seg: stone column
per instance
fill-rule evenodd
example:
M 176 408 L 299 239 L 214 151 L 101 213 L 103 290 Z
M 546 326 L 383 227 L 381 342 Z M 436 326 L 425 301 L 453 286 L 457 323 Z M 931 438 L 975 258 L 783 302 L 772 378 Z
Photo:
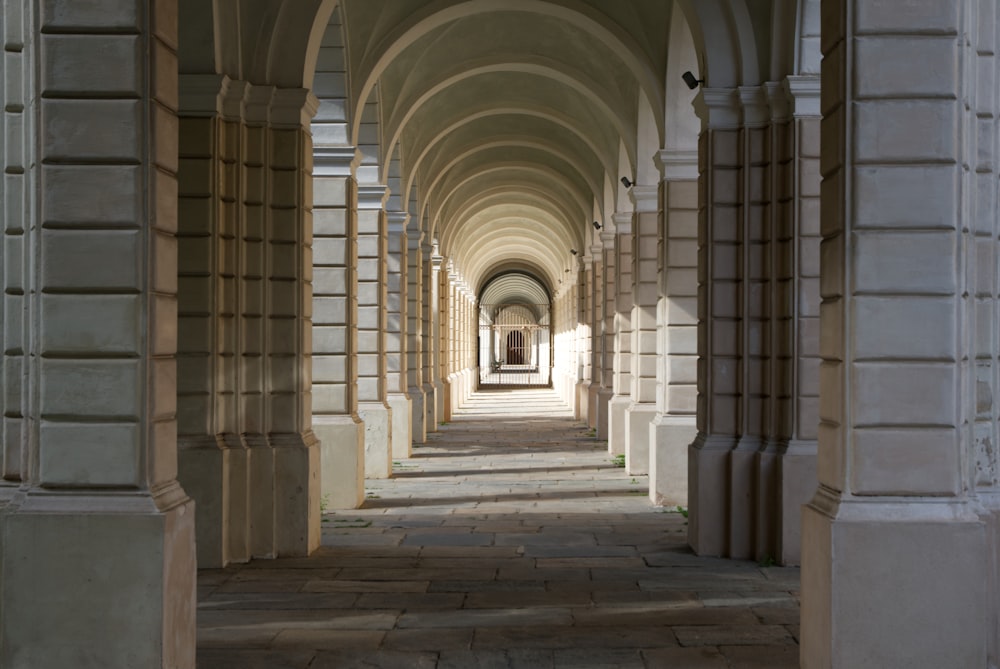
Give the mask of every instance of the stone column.
M 576 403 L 575 412 L 576 418 L 590 424 L 588 393 L 591 381 L 592 311 L 592 298 L 593 260 L 591 256 L 587 255 L 579 258 L 580 266 L 577 276 L 578 283 L 577 298 L 578 305 L 577 318 L 577 352 L 579 373 L 576 388 Z
M 389 478 L 392 471 L 392 412 L 386 402 L 387 389 L 386 338 L 387 221 L 384 207 L 388 192 L 384 185 L 363 185 L 358 188 L 358 413 L 365 426 L 365 450 L 364 465 L 366 478 Z
M 33 67 L 32 28 L 24 11 L 23 2 L 12 2 L 0 7 L 0 22 L 5 26 L 0 39 L 4 50 L 0 54 L 4 83 L 3 91 L 1 155 L 3 178 L 0 182 L 0 201 L 2 205 L 3 233 L 0 239 L 4 261 L 4 279 L 3 308 L 0 314 L 0 337 L 3 354 L 0 369 L 4 391 L 0 397 L 3 418 L 0 433 L 2 439 L 0 487 L 0 501 L 5 501 L 15 494 L 21 482 L 27 454 L 25 450 L 27 435 L 25 422 L 29 386 L 24 382 L 29 335 L 29 321 L 26 317 L 32 250 L 28 235 L 29 221 L 34 194 L 30 185 L 34 126 L 32 122 L 29 84 Z
M 613 368 L 612 397 L 609 403 L 608 451 L 613 455 L 624 455 L 626 451 L 626 422 L 627 410 L 631 403 L 631 322 L 633 305 L 632 296 L 632 213 L 616 213 L 613 217 L 614 232 L 615 276 L 613 287 L 615 297 L 613 323 L 614 340 L 613 347 Z
M 634 204 L 632 264 L 633 306 L 631 322 L 631 367 L 632 385 L 630 395 L 631 401 L 625 416 L 626 468 L 630 474 L 646 474 L 649 470 L 649 426 L 656 413 L 656 368 L 657 364 L 656 345 L 658 280 L 657 275 L 657 242 L 660 206 L 658 186 L 634 185 L 629 192 Z
M 239 122 L 246 83 L 232 81 L 221 75 L 186 75 L 180 81 L 179 157 L 179 216 L 177 236 L 179 251 L 178 322 L 178 414 L 179 479 L 197 504 L 198 563 L 202 567 L 222 567 L 231 561 L 230 520 L 234 497 L 228 493 L 237 450 L 226 438 L 226 411 L 225 395 L 232 381 L 228 376 L 234 367 L 224 364 L 223 351 L 229 342 L 223 316 L 227 300 L 235 295 L 224 287 L 224 263 L 232 259 L 232 230 L 224 237 L 225 213 L 234 207 L 224 207 L 222 197 L 227 170 L 223 162 L 226 134 L 222 116 L 226 111 Z
M 650 426 L 650 499 L 656 504 L 670 506 L 688 506 L 688 447 L 696 438 L 697 372 L 698 209 L 697 154 L 663 151 L 657 157 L 663 180 L 663 219 L 658 240 L 660 261 L 658 319 L 657 413 Z
M 437 286 L 438 306 L 435 336 L 438 341 L 438 345 L 436 359 L 438 364 L 437 375 L 441 403 L 439 416 L 441 421 L 450 422 L 452 408 L 451 404 L 450 361 L 450 353 L 451 349 L 449 343 L 450 321 L 450 287 L 448 275 L 449 270 L 446 260 L 442 255 L 437 265 Z
M 600 427 L 604 427 L 606 435 L 607 412 L 600 412 L 598 397 L 601 391 L 603 354 L 604 327 L 603 270 L 603 246 L 595 245 L 588 249 L 588 256 L 591 260 L 591 266 L 589 290 L 589 316 L 588 323 L 591 334 L 590 361 L 590 382 L 587 390 L 588 412 L 588 425 L 600 436 Z
M 243 219 L 240 250 L 241 271 L 240 356 L 239 373 L 241 437 L 248 448 L 249 522 L 249 553 L 251 557 L 274 558 L 276 550 L 276 520 L 275 453 L 267 437 L 269 433 L 266 386 L 268 350 L 266 307 L 268 292 L 267 250 L 270 243 L 270 207 L 269 132 L 270 112 L 275 88 L 268 86 L 250 86 L 245 99 L 243 169 L 244 186 L 242 199 Z
M 741 195 L 738 211 L 737 232 L 738 239 L 736 272 L 737 306 L 738 317 L 736 350 L 737 358 L 737 440 L 729 455 L 727 471 L 726 555 L 738 559 L 763 558 L 755 552 L 755 511 L 757 507 L 758 453 L 766 446 L 764 421 L 769 401 L 766 373 L 770 355 L 768 333 L 770 272 L 765 262 L 768 252 L 766 213 L 769 209 L 768 171 L 770 160 L 769 128 L 770 112 L 765 91 L 762 87 L 742 87 L 738 92 L 741 119 L 739 184 L 738 191 Z
M 437 255 L 437 243 L 423 243 L 421 249 L 423 264 L 423 320 L 421 326 L 424 353 L 423 358 L 424 369 L 423 373 L 426 417 L 425 424 L 428 432 L 436 432 L 441 418 L 441 400 L 438 387 L 437 341 L 436 334 L 437 330 L 438 288 L 437 268 L 435 262 Z
M 18 3 L 5 3 L 4 43 L 33 66 L 34 76 L 23 81 L 25 127 L 37 141 L 23 144 L 20 127 L 5 127 L 6 161 L 23 151 L 26 173 L 5 183 L 4 229 L 14 226 L 9 216 L 20 215 L 34 251 L 24 292 L 27 300 L 26 383 L 32 389 L 24 408 L 26 454 L 20 491 L 1 509 L 0 664 L 5 667 L 77 667 L 83 657 L 89 666 L 195 667 L 195 546 L 193 505 L 177 482 L 176 421 L 177 162 L 176 4 L 119 0 L 112 6 L 54 0 L 17 13 Z M 5 111 L 18 105 L 17 82 L 8 80 L 4 93 Z M 12 50 L 5 53 L 6 65 L 18 66 Z
M 772 89 L 773 210 L 772 257 L 772 410 L 770 444 L 759 454 L 757 490 L 773 491 L 773 507 L 770 499 L 759 493 L 757 528 L 763 528 L 773 521 L 774 528 L 766 535 L 758 529 L 758 555 L 769 554 L 782 564 L 798 564 L 801 558 L 801 508 L 812 496 L 816 479 L 819 378 L 819 279 L 820 225 L 819 128 L 819 76 L 788 77 L 783 84 Z
M 311 427 L 312 309 L 312 158 L 313 154 L 309 124 L 318 107 L 317 99 L 306 89 L 277 89 L 272 104 L 270 134 L 271 233 L 268 246 L 268 335 L 267 420 L 270 427 L 269 440 L 275 450 L 276 552 L 278 556 L 305 556 L 318 547 L 320 538 L 320 480 L 319 443 Z
M 410 398 L 412 419 L 411 426 L 412 442 L 417 443 L 426 443 L 428 414 L 425 404 L 424 373 L 424 292 L 423 284 L 424 272 L 423 233 L 416 229 L 411 221 L 407 238 L 408 255 L 407 274 L 407 307 L 406 311 L 407 329 L 407 392 Z
M 313 328 L 313 429 L 321 443 L 321 497 L 331 509 L 355 508 L 364 501 L 364 425 L 358 414 L 358 388 L 357 327 L 358 299 L 357 186 L 352 174 L 359 155 L 354 147 L 317 147 L 314 151 L 314 229 L 313 252 L 314 273 Z
M 601 327 L 602 331 L 601 352 L 601 386 L 598 393 L 597 404 L 599 409 L 597 435 L 598 439 L 610 442 L 610 402 L 614 394 L 614 369 L 616 333 L 615 329 L 617 310 L 617 294 L 616 283 L 617 279 L 615 242 L 617 232 L 607 224 L 600 232 L 602 263 L 602 282 Z
M 987 649 L 997 633 L 994 615 L 987 611 L 988 559 L 997 550 L 980 517 L 975 491 L 973 424 L 980 413 L 993 410 L 996 373 L 981 382 L 973 359 L 981 337 L 989 340 L 991 361 L 997 355 L 994 313 L 996 277 L 996 172 L 981 183 L 978 165 L 991 169 L 996 157 L 995 122 L 976 125 L 976 92 L 982 86 L 987 107 L 995 109 L 995 15 L 981 2 L 827 0 L 824 4 L 822 128 L 823 135 L 820 416 L 818 469 L 819 489 L 803 513 L 802 666 L 808 669 L 889 666 L 914 668 L 987 667 Z M 966 47 L 970 42 L 989 51 L 987 71 Z M 974 295 L 982 285 L 989 292 L 981 306 Z M 977 147 L 977 133 L 987 130 Z
M 697 438 L 689 449 L 688 472 L 690 510 L 688 532 L 689 544 L 699 555 L 723 555 L 727 548 L 728 534 L 727 497 L 729 452 L 737 442 L 739 409 L 739 340 L 740 336 L 739 265 L 742 193 L 741 184 L 741 117 L 738 94 L 736 90 L 702 88 L 696 101 L 696 108 L 702 120 L 703 128 L 699 141 L 699 183 L 698 384 Z
M 411 456 L 412 442 L 412 406 L 408 391 L 407 321 L 406 317 L 408 294 L 408 245 L 406 229 L 409 216 L 406 212 L 392 211 L 387 214 L 388 225 L 387 270 L 386 366 L 387 402 L 392 414 L 392 458 L 407 458 Z

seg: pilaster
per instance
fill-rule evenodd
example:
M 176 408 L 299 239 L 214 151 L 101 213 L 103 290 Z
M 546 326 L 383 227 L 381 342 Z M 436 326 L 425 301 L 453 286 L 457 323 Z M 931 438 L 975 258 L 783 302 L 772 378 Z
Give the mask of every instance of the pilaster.
M 313 154 L 314 167 L 313 316 L 313 428 L 321 444 L 321 497 L 331 509 L 355 508 L 364 501 L 364 424 L 358 415 L 357 246 L 357 186 L 352 174 L 358 158 L 355 147 L 315 147 Z
M 588 426 L 592 428 L 599 439 L 607 439 L 607 407 L 602 408 L 599 399 L 602 390 L 605 334 L 604 309 L 604 261 L 603 245 L 590 246 L 587 257 L 591 259 L 591 274 L 589 304 L 589 322 L 591 333 L 590 368 L 590 381 L 587 391 L 588 413 Z
M 631 187 L 630 194 L 633 204 L 632 288 L 633 304 L 631 322 L 631 381 L 630 404 L 626 411 L 625 425 L 626 457 L 626 470 L 631 474 L 647 474 L 649 470 L 650 438 L 649 426 L 656 414 L 656 368 L 657 364 L 656 343 L 658 290 L 657 269 L 657 242 L 661 205 L 659 185 L 636 185 Z
M 659 228 L 659 286 L 657 344 L 657 412 L 650 426 L 650 499 L 655 504 L 670 506 L 688 506 L 688 448 L 696 436 L 697 377 L 698 167 L 697 153 L 661 150 L 656 159 L 662 175 L 663 204 L 662 211 L 663 221 Z
M 631 368 L 631 322 L 633 305 L 632 223 L 633 216 L 630 211 L 613 214 L 615 266 L 614 291 L 615 295 L 613 331 L 614 335 L 612 396 L 609 403 L 608 451 L 612 455 L 624 455 L 626 451 L 626 422 L 627 410 L 631 403 L 631 387 L 632 383 Z
M 392 412 L 392 458 L 410 458 L 413 440 L 412 431 L 412 405 L 408 390 L 407 320 L 406 315 L 408 292 L 408 246 L 406 229 L 410 214 L 400 211 L 387 212 L 387 260 L 386 379 L 387 389 L 386 402 Z
M 577 419 L 590 424 L 588 392 L 591 381 L 592 313 L 592 301 L 593 259 L 588 255 L 579 258 L 580 268 L 577 274 L 577 365 L 579 370 L 575 396 L 575 415 Z
M 427 436 L 427 413 L 425 405 L 426 397 L 424 386 L 424 301 L 423 281 L 424 273 L 423 233 L 415 229 L 411 220 L 407 240 L 408 262 L 407 266 L 408 294 L 406 315 L 407 321 L 407 392 L 411 401 L 411 431 L 413 443 L 425 443 Z
M 702 131 L 699 141 L 699 179 L 698 362 L 697 437 L 689 449 L 688 476 L 690 507 L 688 534 L 690 546 L 700 555 L 724 555 L 728 547 L 728 517 L 729 455 L 739 436 L 740 398 L 740 261 L 742 230 L 743 183 L 742 174 L 743 153 L 741 105 L 738 90 L 702 88 L 695 100 L 695 108 L 702 120 Z
M 365 452 L 364 465 L 366 478 L 389 478 L 392 472 L 392 414 L 386 400 L 387 394 L 386 331 L 387 279 L 387 222 L 384 205 L 389 192 L 384 185 L 359 185 L 358 191 L 358 413 L 365 426 Z

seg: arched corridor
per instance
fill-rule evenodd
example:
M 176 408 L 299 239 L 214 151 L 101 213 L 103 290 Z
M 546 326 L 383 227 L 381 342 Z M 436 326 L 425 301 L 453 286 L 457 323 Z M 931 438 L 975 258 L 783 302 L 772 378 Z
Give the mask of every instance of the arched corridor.
M 350 519 L 376 489 L 390 493 L 415 482 L 396 466 L 445 441 L 477 406 L 477 389 L 549 391 L 582 427 L 590 458 L 618 463 L 644 519 L 662 522 L 678 548 L 715 563 L 801 565 L 800 632 L 774 630 L 783 644 L 794 635 L 804 669 L 1000 667 L 1000 113 L 997 0 L 7 0 L 0 7 L 0 161 L 0 266 L 4 289 L 0 297 L 0 667 L 191 668 L 196 662 L 196 630 L 213 620 L 197 601 L 198 573 L 233 575 L 220 589 L 331 549 L 324 510 Z M 512 434 L 535 419 L 491 418 Z M 352 556 L 330 557 L 333 581 Z M 721 640 L 711 662 L 735 660 Z M 687 525 L 665 512 L 680 505 L 689 510 Z
M 369 480 L 363 508 L 324 514 L 322 547 L 311 557 L 262 562 L 200 573 L 199 664 L 213 669 L 281 667 L 289 669 L 366 666 L 403 667 L 586 667 L 718 669 L 797 668 L 798 570 L 760 563 L 696 557 L 686 545 L 686 518 L 677 511 L 650 507 L 644 498 L 645 477 L 632 477 L 614 464 L 603 446 L 551 389 L 480 392 L 408 459 L 395 462 L 393 479 Z

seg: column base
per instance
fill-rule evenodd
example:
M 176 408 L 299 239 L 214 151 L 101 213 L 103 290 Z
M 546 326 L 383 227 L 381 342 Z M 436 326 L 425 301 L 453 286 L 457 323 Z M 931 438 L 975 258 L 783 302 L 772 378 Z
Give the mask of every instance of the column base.
M 223 437 L 228 453 L 229 466 L 226 475 L 228 491 L 228 509 L 227 532 L 228 562 L 233 563 L 247 563 L 251 557 L 249 544 L 250 534 L 250 450 L 239 435 L 228 434 Z
M 938 501 L 926 497 L 908 502 L 840 500 L 836 492 L 821 487 L 803 512 L 802 620 L 800 661 L 803 669 L 855 669 L 863 667 L 905 667 L 909 669 L 938 669 L 942 667 L 987 667 L 987 547 L 985 526 L 967 503 Z
M 410 458 L 412 451 L 412 434 L 413 410 L 410 397 L 403 393 L 389 393 L 386 402 L 390 409 L 392 420 L 391 436 L 392 452 L 392 459 L 401 459 Z
M 197 563 L 199 568 L 221 568 L 229 563 L 229 542 L 227 536 L 229 528 L 227 520 L 229 501 L 227 480 L 229 473 L 231 452 L 220 438 L 207 436 L 194 438 L 180 437 L 178 447 L 178 480 L 195 503 L 197 542 Z
M 596 412 L 597 416 L 596 425 L 596 435 L 599 440 L 609 440 L 610 424 L 610 402 L 614 395 L 610 388 L 601 387 L 597 395 L 596 402 Z
M 633 401 L 626 410 L 625 432 L 626 448 L 626 472 L 633 475 L 643 475 L 649 473 L 650 445 L 650 426 L 656 414 L 656 405 L 651 403 L 638 403 Z
M 0 666 L 16 669 L 43 667 L 195 667 L 196 566 L 194 505 L 174 481 L 153 498 L 148 493 L 122 494 L 91 491 L 80 495 L 61 493 L 22 496 L 0 512 L 2 566 L 0 604 L 5 614 L 0 625 Z
M 274 558 L 276 554 L 275 531 L 275 488 L 274 484 L 275 470 L 274 450 L 262 434 L 244 436 L 249 450 L 249 468 L 250 490 L 250 537 L 249 546 L 252 558 Z
M 727 534 L 727 466 L 730 450 L 735 446 L 735 438 L 727 436 L 708 436 L 700 432 L 688 450 L 689 519 L 688 526 L 688 542 L 695 553 L 702 556 L 723 556 L 726 550 Z
M 425 398 L 423 389 L 419 386 L 410 386 L 407 393 L 410 399 L 411 405 L 411 443 L 413 444 L 426 442 L 427 429 L 426 426 L 426 419 Z
M 697 436 L 696 420 L 694 416 L 670 416 L 657 414 L 649 426 L 650 455 L 649 460 L 649 496 L 653 504 L 664 506 L 688 506 L 688 448 Z
M 575 387 L 574 395 L 575 399 L 574 412 L 576 419 L 589 423 L 589 406 L 588 393 L 590 385 L 588 381 L 578 381 Z
M 624 455 L 626 451 L 626 421 L 628 408 L 631 404 L 631 398 L 627 395 L 614 395 L 609 403 L 608 450 L 611 455 Z
M 379 479 L 391 477 L 392 439 L 392 418 L 390 409 L 383 402 L 358 402 L 358 415 L 364 425 L 364 478 Z
M 596 431 L 598 430 L 599 418 L 599 405 L 598 398 L 602 389 L 600 385 L 592 382 L 588 385 L 587 392 L 588 416 L 588 427 Z
M 440 419 L 439 408 L 440 402 L 435 385 L 431 384 L 424 384 L 423 388 L 424 398 L 425 428 L 427 433 L 437 432 Z
M 358 417 L 344 414 L 331 416 L 313 415 L 313 431 L 320 442 L 321 464 L 320 487 L 321 501 L 329 510 L 358 508 L 364 501 L 364 443 L 365 426 Z
M 312 431 L 302 434 L 280 434 L 270 435 L 269 440 L 275 452 L 275 468 L 276 556 L 281 557 L 302 557 L 310 555 L 320 545 L 320 443 Z
M 802 508 L 812 497 L 818 485 L 817 470 L 817 443 L 813 441 L 793 441 L 783 447 L 779 447 L 775 468 L 775 486 L 777 494 L 777 510 L 778 526 L 775 531 L 776 541 L 776 559 L 783 565 L 792 566 L 801 564 L 802 528 Z
M 728 508 L 726 518 L 728 541 L 725 555 L 730 558 L 747 560 L 755 557 L 755 527 L 754 522 L 756 511 L 754 485 L 757 473 L 757 455 L 763 445 L 758 437 L 741 437 L 729 454 L 727 484 L 720 492 L 727 496 Z

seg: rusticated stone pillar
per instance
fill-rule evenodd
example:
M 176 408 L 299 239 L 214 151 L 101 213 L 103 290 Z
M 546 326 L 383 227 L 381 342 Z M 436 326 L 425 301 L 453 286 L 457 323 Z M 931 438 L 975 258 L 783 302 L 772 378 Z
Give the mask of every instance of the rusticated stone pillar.
M 697 154 L 663 151 L 657 156 L 662 175 L 663 220 L 659 228 L 659 253 L 660 263 L 657 344 L 659 357 L 657 372 L 657 413 L 650 426 L 650 498 L 655 504 L 688 506 L 688 448 L 696 436 L 697 370 L 697 287 L 698 205 Z
M 989 666 L 988 651 L 998 632 L 988 596 L 990 556 L 995 555 L 975 494 L 975 424 L 980 413 L 992 410 L 994 394 L 977 379 L 976 350 L 985 339 L 993 345 L 990 359 L 995 361 L 996 210 L 996 123 L 977 116 L 979 102 L 991 117 L 996 107 L 995 16 L 993 4 L 967 0 L 943 3 L 932 0 L 826 0 L 823 5 L 821 345 L 818 488 L 803 517 L 801 666 L 810 669 L 898 666 L 916 669 Z M 988 172 L 988 186 L 980 181 L 980 166 Z M 987 69 L 977 59 L 986 50 Z
M 409 214 L 399 211 L 392 211 L 387 214 L 388 230 L 386 264 L 387 297 L 386 308 L 386 402 L 392 413 L 392 458 L 410 458 L 412 444 L 412 405 L 408 393 L 407 360 L 407 322 L 406 318 L 408 285 L 408 246 L 406 228 Z
M 688 536 L 692 548 L 700 555 L 724 555 L 728 545 L 727 489 L 729 456 L 739 434 L 740 370 L 740 266 L 742 198 L 742 166 L 741 117 L 738 91 L 703 88 L 695 102 L 704 127 L 699 140 L 699 192 L 698 375 L 697 438 L 689 449 L 688 471 L 690 510 Z
M 385 203 L 388 193 L 384 185 L 363 185 L 358 188 L 358 413 L 365 426 L 365 474 L 367 478 L 389 478 L 392 470 L 392 414 L 387 402 L 386 319 L 387 289 L 387 225 Z
M 357 158 L 355 147 L 318 147 L 314 150 L 313 329 L 313 429 L 321 443 L 321 484 L 322 498 L 330 509 L 355 508 L 362 503 L 364 496 L 364 425 L 358 414 L 357 303 L 357 185 L 352 175 Z
M 589 411 L 588 392 L 591 381 L 592 313 L 592 293 L 591 286 L 593 278 L 592 258 L 587 255 L 579 258 L 580 267 L 577 273 L 578 286 L 577 291 L 577 352 L 579 373 L 576 388 L 575 418 L 589 423 Z
M 602 437 L 601 428 L 605 429 L 602 436 L 606 439 L 607 425 L 607 411 L 601 412 L 599 399 L 603 377 L 604 321 L 604 300 L 603 296 L 604 282 L 603 246 L 595 245 L 588 249 L 591 266 L 589 290 L 589 325 L 591 333 L 590 364 L 590 381 L 587 391 L 588 413 L 588 426 L 594 430 L 598 437 Z
M 611 455 L 624 455 L 626 451 L 626 412 L 631 403 L 631 361 L 631 332 L 633 275 L 632 250 L 632 231 L 633 217 L 631 213 L 616 213 L 613 217 L 614 232 L 615 276 L 613 285 L 614 297 L 613 334 L 614 332 L 612 395 L 609 405 L 608 450 Z
M 5 182 L 4 231 L 12 230 L 11 216 L 20 216 L 34 254 L 21 299 L 27 299 L 24 372 L 30 392 L 23 409 L 26 438 L 20 491 L 0 509 L 0 665 L 13 668 L 87 666 L 195 667 L 195 508 L 177 481 L 176 421 L 177 271 L 177 11 L 174 2 L 122 0 L 99 4 L 55 0 L 43 3 L 4 3 L 5 65 L 27 65 L 35 75 L 23 81 L 26 133 L 8 125 L 5 129 L 6 155 L 19 148 L 26 159 L 24 177 Z M 5 111 L 18 104 L 16 88 L 9 80 L 4 93 Z
M 408 261 L 407 268 L 407 306 L 406 310 L 407 328 L 407 392 L 412 402 L 411 413 L 412 419 L 411 426 L 413 443 L 425 443 L 428 430 L 427 424 L 426 397 L 424 386 L 424 353 L 425 339 L 423 335 L 424 325 L 424 255 L 422 247 L 423 233 L 418 231 L 411 222 L 408 229 L 407 242 Z
M 633 224 L 632 277 L 633 307 L 631 321 L 631 401 L 625 416 L 626 468 L 630 474 L 646 474 L 649 470 L 649 427 L 656 413 L 656 374 L 657 358 L 656 349 L 658 277 L 657 272 L 657 243 L 660 207 L 658 186 L 634 185 L 629 192 L 634 204 Z

